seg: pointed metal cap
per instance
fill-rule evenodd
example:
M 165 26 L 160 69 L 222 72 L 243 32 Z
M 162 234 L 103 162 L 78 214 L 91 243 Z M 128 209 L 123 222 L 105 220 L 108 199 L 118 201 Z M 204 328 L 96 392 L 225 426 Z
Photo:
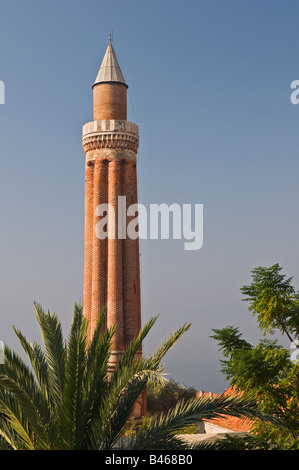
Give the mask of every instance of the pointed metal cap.
M 120 67 L 115 54 L 111 41 L 111 35 L 109 32 L 109 42 L 100 68 L 96 79 L 93 85 L 94 86 L 100 83 L 114 82 L 123 84 L 127 87 Z

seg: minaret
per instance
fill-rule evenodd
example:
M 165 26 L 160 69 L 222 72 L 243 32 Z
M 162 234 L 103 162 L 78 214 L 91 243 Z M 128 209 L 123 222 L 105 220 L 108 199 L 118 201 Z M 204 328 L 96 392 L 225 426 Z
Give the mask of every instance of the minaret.
M 92 338 L 100 310 L 107 304 L 107 310 L 105 328 L 116 324 L 116 332 L 114 336 L 110 361 L 110 371 L 113 371 L 126 346 L 138 333 L 141 327 L 139 241 L 137 237 L 128 237 L 126 231 L 128 225 L 136 216 L 126 217 L 125 224 L 119 232 L 118 228 L 129 206 L 138 202 L 137 191 L 136 159 L 139 142 L 137 125 L 127 121 L 127 87 L 109 36 L 109 43 L 93 87 L 93 121 L 83 125 L 83 146 L 86 157 L 85 180 L 85 242 L 84 273 L 84 314 L 88 321 L 88 338 Z M 143 399 L 134 411 L 135 416 L 145 414 L 145 404 Z M 118 208 L 123 207 L 123 212 Z M 104 231 L 107 236 L 102 236 Z

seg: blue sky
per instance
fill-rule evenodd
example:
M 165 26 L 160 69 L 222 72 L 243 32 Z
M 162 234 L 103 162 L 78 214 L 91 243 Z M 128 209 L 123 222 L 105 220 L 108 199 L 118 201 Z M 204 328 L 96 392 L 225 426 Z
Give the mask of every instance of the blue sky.
M 5 84 L 5 104 L 0 106 L 1 140 L 0 204 L 1 218 L 0 254 L 1 339 L 18 349 L 12 325 L 17 325 L 30 339 L 39 339 L 39 332 L 33 311 L 34 299 L 61 317 L 66 335 L 71 321 L 73 304 L 83 295 L 84 154 L 81 142 L 81 126 L 92 119 L 92 85 L 106 49 L 109 31 L 113 31 L 113 44 L 129 88 L 128 119 L 138 124 L 140 133 L 138 160 L 139 201 L 146 206 L 152 203 L 198 203 L 204 205 L 204 244 L 200 251 L 185 251 L 181 240 L 145 240 L 141 242 L 142 288 L 142 316 L 144 321 L 157 314 L 160 318 L 143 346 L 148 353 L 182 323 L 192 321 L 192 327 L 166 357 L 166 370 L 174 379 L 207 391 L 220 392 L 228 385 L 220 371 L 220 356 L 216 342 L 211 339 L 212 329 L 232 325 L 239 326 L 246 339 L 255 343 L 261 335 L 240 294 L 240 287 L 250 281 L 250 271 L 258 265 L 269 266 L 278 261 L 299 289 L 298 234 L 299 107 L 290 103 L 291 81 L 299 79 L 298 2 L 277 0 L 134 0 L 105 2 L 101 0 L 33 0 L 0 0 L 0 78 Z

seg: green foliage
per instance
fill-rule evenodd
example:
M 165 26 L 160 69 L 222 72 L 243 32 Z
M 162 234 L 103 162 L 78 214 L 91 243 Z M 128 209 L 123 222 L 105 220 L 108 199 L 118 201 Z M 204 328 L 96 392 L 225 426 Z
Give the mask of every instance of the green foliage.
M 292 342 L 292 335 L 298 338 L 299 330 L 299 297 L 294 288 L 291 284 L 292 278 L 288 278 L 280 273 L 282 269 L 277 263 L 270 268 L 262 267 L 258 267 L 252 271 L 252 277 L 253 281 L 250 285 L 241 287 L 241 292 L 246 296 L 243 301 L 249 301 L 250 305 L 249 310 L 253 312 L 257 317 L 260 328 L 266 333 L 271 332 L 276 329 L 283 333 L 287 334 Z
M 267 412 L 282 417 L 287 425 L 283 427 L 259 422 L 254 427 L 259 443 L 266 442 L 273 448 L 278 446 L 282 449 L 299 449 L 298 433 L 299 427 L 298 402 L 299 394 L 299 365 L 290 359 L 290 351 L 284 347 L 277 344 L 277 340 L 263 339 L 255 347 L 244 340 L 238 328 L 232 326 L 228 326 L 220 330 L 214 328 L 212 337 L 218 341 L 219 347 L 226 359 L 221 361 L 222 365 L 222 371 L 237 390 L 243 391 L 250 396 L 256 397 L 260 409 Z M 250 309 L 257 317 L 260 329 L 264 334 L 268 334 L 276 330 L 287 335 L 291 341 L 298 338 L 299 313 L 298 306 L 298 297 L 291 283 L 291 279 L 281 274 L 281 269 L 278 264 L 268 268 L 260 267 L 252 271 L 253 283 L 240 289 L 246 296 L 245 300 L 250 302 Z
M 178 434 L 194 434 L 198 433 L 198 431 L 199 425 L 194 423 L 188 426 L 183 427 L 183 428 L 178 430 L 177 433 Z
M 147 394 L 147 410 L 150 415 L 154 415 L 160 413 L 167 412 L 175 407 L 179 401 L 186 401 L 196 397 L 197 395 L 197 390 L 192 387 L 187 387 L 185 384 L 177 382 L 172 379 L 168 380 L 168 381 L 148 389 Z M 190 434 L 197 433 L 199 425 L 197 422 L 182 428 L 177 431 L 176 434 Z
M 168 381 L 151 388 L 148 388 L 147 395 L 147 407 L 149 414 L 153 414 L 162 412 L 166 412 L 175 407 L 178 401 L 183 400 L 187 400 L 196 397 L 197 392 L 195 388 L 191 387 L 186 387 L 184 384 L 176 382 L 171 379 Z
M 262 451 L 269 450 L 279 450 L 279 448 L 268 440 L 264 440 L 255 435 L 241 436 L 226 434 L 225 439 L 218 440 L 215 445 L 215 450 L 258 450 Z
M 133 406 L 145 387 L 163 383 L 164 368 L 161 361 L 167 352 L 189 328 L 190 324 L 184 325 L 168 337 L 151 356 L 135 358 L 142 342 L 157 319 L 151 319 L 141 330 L 137 337 L 128 345 L 113 374 L 109 374 L 108 365 L 115 328 L 113 327 L 100 334 L 105 312 L 101 313 L 91 344 L 87 344 L 87 327 L 82 305 L 75 304 L 70 334 L 67 342 L 63 338 L 61 324 L 56 314 L 45 313 L 40 306 L 35 304 L 35 311 L 41 330 L 44 347 L 36 343 L 31 344 L 19 330 L 15 331 L 26 354 L 30 361 L 30 367 L 14 352 L 5 345 L 5 362 L 0 368 L 0 448 L 34 450 L 125 449 L 184 449 L 188 447 L 175 435 L 178 431 L 193 425 L 203 418 L 212 419 L 221 415 L 228 415 L 272 420 L 272 417 L 258 410 L 254 399 L 244 397 L 235 398 L 197 399 L 179 400 L 171 410 L 153 417 L 144 419 L 140 427 L 133 425 L 128 430 L 128 423 L 132 415 Z
M 36 343 L 31 344 L 19 330 L 14 329 L 31 363 L 30 369 L 16 353 L 5 346 L 5 363 L 0 366 L 0 439 L 11 448 L 34 449 L 111 449 L 121 436 L 137 398 L 148 383 L 163 381 L 163 367 L 161 363 L 162 358 L 181 336 L 189 329 L 190 325 L 185 325 L 172 334 L 151 356 L 136 359 L 136 353 L 141 343 L 155 322 L 156 318 L 150 320 L 141 330 L 138 336 L 130 343 L 111 378 L 108 373 L 108 364 L 113 336 L 115 331 L 114 326 L 100 335 L 100 329 L 106 312 L 102 312 L 91 344 L 87 346 L 87 327 L 82 305 L 75 304 L 70 334 L 67 343 L 63 339 L 61 324 L 56 314 L 45 313 L 39 305 L 35 304 L 35 313 L 41 329 L 44 348 Z
M 127 425 L 127 428 L 124 433 L 124 437 L 128 437 L 127 438 L 136 436 L 136 435 L 140 429 L 149 429 L 151 425 L 151 421 L 150 417 L 146 416 L 143 416 L 141 421 L 141 425 L 138 426 L 136 419 L 137 418 L 132 417 Z
M 122 449 L 139 450 L 175 450 L 182 449 L 187 447 L 178 436 L 183 429 L 193 425 L 204 419 L 214 419 L 220 416 L 227 415 L 245 418 L 266 420 L 278 424 L 278 420 L 267 414 L 260 412 L 257 408 L 255 399 L 244 396 L 243 397 L 229 396 L 219 396 L 212 399 L 205 397 L 190 399 L 186 401 L 182 400 L 177 403 L 175 407 L 167 412 L 152 416 L 145 426 L 141 426 L 138 431 L 129 436 L 122 444 Z M 207 449 L 211 446 L 195 446 L 199 449 L 205 448 Z

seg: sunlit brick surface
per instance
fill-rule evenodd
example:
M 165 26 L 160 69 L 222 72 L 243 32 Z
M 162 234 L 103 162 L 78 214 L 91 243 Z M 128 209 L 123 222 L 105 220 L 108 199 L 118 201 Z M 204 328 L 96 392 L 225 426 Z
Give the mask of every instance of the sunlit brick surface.
M 104 328 L 116 325 L 116 333 L 113 339 L 112 350 L 109 364 L 110 372 L 112 373 L 126 346 L 138 333 L 141 327 L 140 279 L 139 254 L 139 238 L 130 239 L 125 232 L 124 238 L 118 238 L 118 196 L 126 196 L 126 210 L 130 205 L 138 202 L 137 186 L 136 157 L 138 145 L 138 129 L 136 125 L 126 121 L 127 113 L 126 87 L 115 83 L 94 85 L 94 121 L 83 126 L 83 146 L 86 156 L 85 181 L 85 246 L 84 269 L 84 314 L 88 321 L 88 337 L 91 341 L 102 308 L 107 304 L 107 313 Z M 114 207 L 116 235 L 114 239 L 99 239 L 96 228 L 100 218 L 96 212 L 97 206 L 107 203 Z M 145 392 L 137 401 L 132 415 L 138 417 L 146 414 L 146 397 Z M 126 226 L 135 218 L 136 214 L 126 219 Z M 142 354 L 141 347 L 138 354 Z M 110 221 L 108 213 L 108 225 Z
M 103 83 L 97 85 L 93 87 L 94 101 L 94 121 L 103 120 L 115 119 L 120 120 L 127 120 L 127 90 L 125 86 L 121 84 L 109 83 Z

